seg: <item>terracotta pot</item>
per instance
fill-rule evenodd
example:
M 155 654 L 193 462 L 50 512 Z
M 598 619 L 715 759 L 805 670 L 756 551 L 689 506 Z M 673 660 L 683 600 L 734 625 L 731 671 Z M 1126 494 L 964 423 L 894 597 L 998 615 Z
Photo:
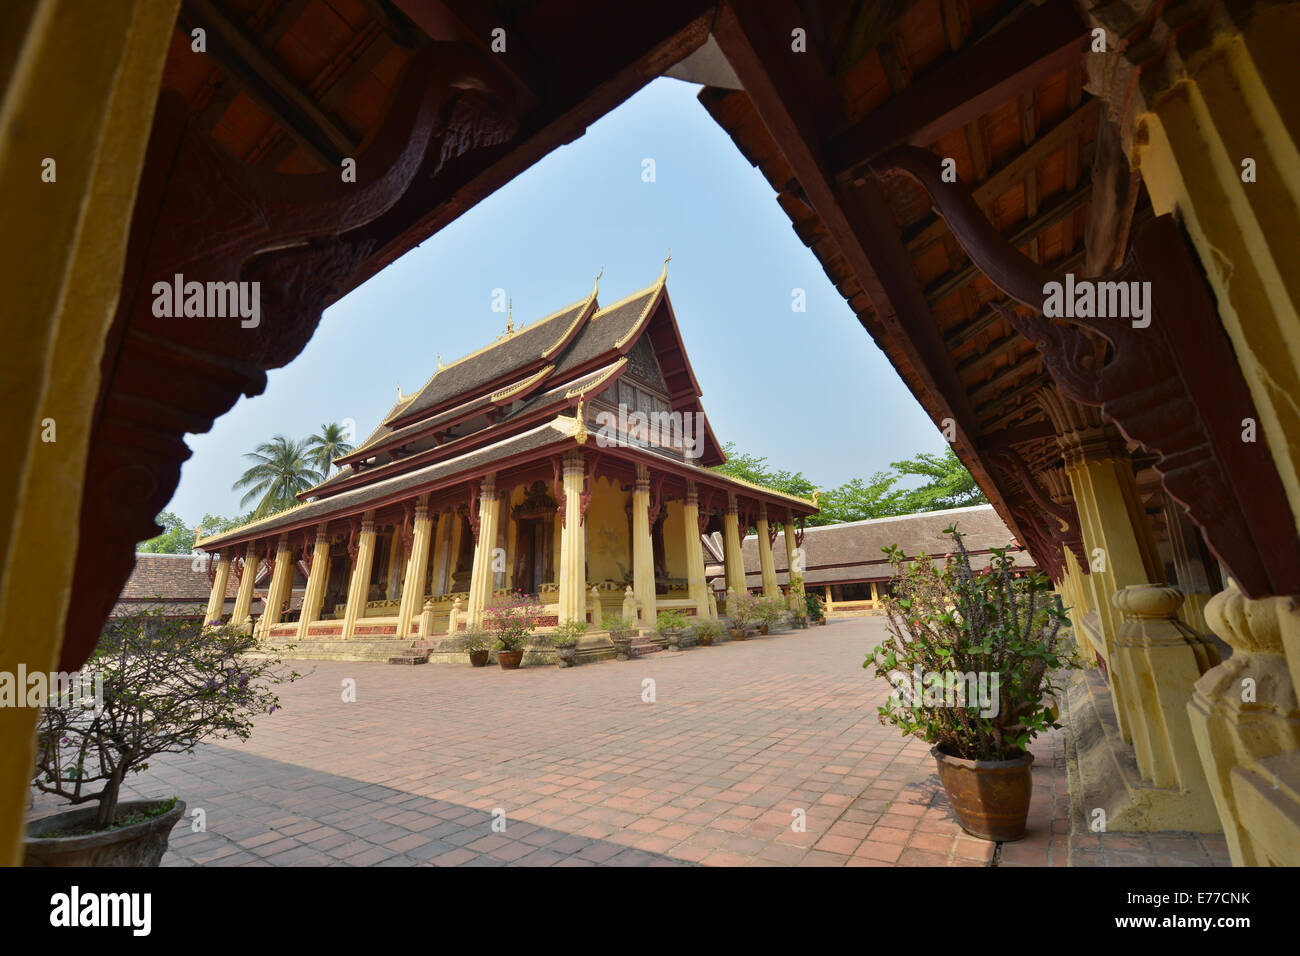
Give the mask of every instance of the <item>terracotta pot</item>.
M 470 662 L 473 667 L 485 667 L 489 661 L 490 651 L 486 650 L 469 651 L 468 654 Z
M 99 810 L 96 806 L 60 813 L 31 822 L 26 826 L 23 865 L 29 867 L 157 867 L 167 849 L 170 830 L 184 815 L 186 804 L 178 799 L 170 811 L 139 823 L 86 835 L 40 836 L 36 834 L 56 834 L 76 829 L 92 821 Z M 158 800 L 121 801 L 118 806 L 119 818 L 134 812 L 156 807 L 165 802 Z
M 761 624 L 758 629 L 760 634 L 765 635 L 769 635 L 770 631 L 769 625 L 765 624 Z
M 705 647 L 712 646 L 713 642 L 713 636 L 699 636 L 697 639 L 698 644 Z
M 744 641 L 747 637 L 747 631 L 744 629 L 733 629 L 729 631 L 731 636 L 734 641 Z
M 827 622 L 826 617 L 821 617 L 817 622 L 819 626 L 825 626 Z
M 503 650 L 498 652 L 498 660 L 499 664 L 502 669 L 519 669 L 523 654 L 523 650 Z
M 962 827 L 973 836 L 992 841 L 1015 841 L 1024 838 L 1032 791 L 1031 752 L 1015 759 L 1002 761 L 976 761 L 949 756 L 936 747 L 931 752 L 937 763 L 940 780 Z

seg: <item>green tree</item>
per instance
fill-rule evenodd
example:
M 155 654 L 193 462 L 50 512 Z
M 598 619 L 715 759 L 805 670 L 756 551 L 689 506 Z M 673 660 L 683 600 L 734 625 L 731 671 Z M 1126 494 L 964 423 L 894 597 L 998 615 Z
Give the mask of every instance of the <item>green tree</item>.
M 323 477 L 329 477 L 333 467 L 333 460 L 354 450 L 354 445 L 347 441 L 348 433 L 344 426 L 338 423 L 322 424 L 319 432 L 308 437 L 306 450 L 317 472 Z
M 951 447 L 946 447 L 944 454 L 920 453 L 911 459 L 890 463 L 900 475 L 922 477 L 928 479 L 924 484 L 905 493 L 901 513 L 932 511 L 987 503 L 986 497 L 969 472 L 954 453 Z
M 240 502 L 242 507 L 257 500 L 252 516 L 259 518 L 292 507 L 298 503 L 296 495 L 321 481 L 321 475 L 313 465 L 313 457 L 307 449 L 307 442 L 291 440 L 282 435 L 277 435 L 269 442 L 262 443 L 255 451 L 243 456 L 256 462 L 232 485 L 235 491 L 247 489 Z
M 767 458 L 738 453 L 733 442 L 726 442 L 723 450 L 728 459 L 726 463 L 711 469 L 722 474 L 759 484 L 785 493 L 805 498 L 811 498 L 815 486 L 799 472 L 769 469 L 766 464 Z
M 185 521 L 173 512 L 164 511 L 155 518 L 156 522 L 165 528 L 162 534 L 139 544 L 137 550 L 143 552 L 177 554 L 191 554 L 196 539 L 194 529 L 186 526 Z
M 885 472 L 877 472 L 868 479 L 856 478 L 821 495 L 819 499 L 820 514 L 810 517 L 808 525 L 822 525 L 884 517 L 906 513 L 904 503 L 907 493 L 904 489 L 895 488 L 898 476 Z

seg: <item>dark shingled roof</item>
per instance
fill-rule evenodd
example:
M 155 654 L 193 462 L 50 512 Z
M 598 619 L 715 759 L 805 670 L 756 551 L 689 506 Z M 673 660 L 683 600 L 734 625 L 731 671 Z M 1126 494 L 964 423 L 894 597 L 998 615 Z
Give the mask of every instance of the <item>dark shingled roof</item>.
M 539 360 L 543 352 L 556 344 L 592 300 L 590 296 L 520 330 L 438 370 L 410 402 L 396 408 L 385 418 L 385 424 L 391 424 L 397 416 L 404 418 L 433 408 L 466 392 L 483 386 Z
M 647 288 L 598 311 L 589 321 L 560 359 L 555 375 L 560 376 L 615 349 L 616 343 L 630 332 L 645 315 L 654 297 L 663 288 L 659 282 Z
M 951 551 L 951 541 L 942 531 L 955 523 L 972 555 L 972 566 L 978 569 L 988 565 L 990 548 L 1007 546 L 1013 542 L 1013 535 L 990 504 L 806 528 L 803 540 L 805 559 L 804 584 L 823 584 L 890 579 L 893 573 L 882 549 L 888 545 L 898 545 L 908 557 L 924 553 L 940 558 Z M 757 539 L 751 534 L 742 543 L 747 585 L 754 588 L 762 586 Z M 788 584 L 785 546 L 779 533 L 773 544 L 773 555 L 779 584 Z M 1033 559 L 1022 549 L 1013 553 L 1017 567 L 1033 567 Z
M 189 554 L 168 554 L 137 552 L 135 566 L 119 597 L 119 601 L 176 601 L 201 600 L 205 605 L 211 593 L 212 585 L 207 576 L 208 557 L 198 556 L 199 571 L 193 570 L 196 556 Z M 226 597 L 233 599 L 237 592 L 237 581 L 232 573 L 227 583 Z

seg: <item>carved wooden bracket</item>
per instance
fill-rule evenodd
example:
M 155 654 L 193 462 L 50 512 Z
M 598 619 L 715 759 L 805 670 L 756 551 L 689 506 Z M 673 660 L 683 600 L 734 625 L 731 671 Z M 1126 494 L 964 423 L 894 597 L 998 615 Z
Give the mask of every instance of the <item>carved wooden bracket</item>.
M 189 451 L 182 436 L 205 431 L 241 397 L 263 392 L 267 369 L 283 366 L 299 353 L 316 328 L 322 311 L 377 247 L 377 239 L 363 230 L 381 218 L 420 179 L 435 176 L 445 163 L 468 150 L 510 138 L 516 128 L 510 91 L 493 62 L 469 49 L 435 42 L 416 55 L 394 92 L 390 112 L 357 161 L 358 181 L 345 184 L 338 170 L 311 176 L 280 175 L 244 165 L 215 142 L 176 91 L 160 95 L 135 206 L 118 309 L 103 352 L 101 389 L 92 430 L 80 520 L 80 541 L 60 668 L 75 671 L 92 651 L 104 621 L 134 565 L 134 545 L 161 532 L 153 520 L 170 499 Z M 209 291 L 202 316 L 155 314 L 163 292 L 177 283 L 201 282 L 205 290 L 242 291 L 252 304 L 255 281 L 258 316 L 208 314 Z
M 208 553 L 206 563 L 206 574 L 210 586 L 214 586 L 216 577 L 215 560 L 216 556 L 212 553 Z
M 597 452 L 588 455 L 586 461 L 586 471 L 584 489 L 579 495 L 580 515 L 580 525 L 585 523 L 585 517 L 594 493 L 597 477 L 596 472 L 598 463 L 601 455 Z
M 1002 291 L 1036 311 L 1030 319 L 998 306 L 1007 321 L 1038 348 L 1055 383 L 1075 402 L 1095 406 L 1130 439 L 1160 457 L 1154 466 L 1167 493 L 1182 506 L 1209 546 L 1249 598 L 1300 593 L 1300 545 L 1282 484 L 1264 442 L 1242 442 L 1243 422 L 1260 420 L 1199 265 L 1172 216 L 1159 216 L 1137 232 L 1124 264 L 1094 282 L 1150 284 L 1148 323 L 1136 329 L 1129 318 L 1069 318 L 1052 321 L 1041 316 L 1047 284 L 1066 280 L 1023 255 L 998 233 L 962 185 L 942 182 L 940 156 L 916 147 L 903 147 L 886 154 L 874 167 L 879 175 L 906 173 L 921 185 L 977 267 Z M 1112 345 L 1109 361 L 1100 363 L 1095 340 L 1080 329 L 1098 334 Z
M 648 513 L 649 524 L 653 528 L 658 521 L 662 507 L 662 488 L 667 475 L 660 473 L 652 482 Z
M 481 519 L 479 501 L 481 490 L 481 483 L 478 479 L 469 483 L 468 518 L 474 540 L 478 544 Z
M 989 449 L 984 453 L 987 458 L 1002 469 L 1007 476 L 1018 481 L 1034 504 L 1053 520 L 1056 526 L 1052 528 L 1052 522 L 1042 523 L 1042 530 L 1057 547 L 1051 549 L 1058 558 L 1061 546 L 1070 546 L 1085 574 L 1091 565 L 1085 560 L 1081 533 L 1076 508 L 1054 502 L 1038 483 L 1021 456 L 1011 448 Z M 1063 561 L 1060 565 L 1061 575 L 1053 575 L 1053 580 L 1059 581 L 1063 576 L 1064 568 Z

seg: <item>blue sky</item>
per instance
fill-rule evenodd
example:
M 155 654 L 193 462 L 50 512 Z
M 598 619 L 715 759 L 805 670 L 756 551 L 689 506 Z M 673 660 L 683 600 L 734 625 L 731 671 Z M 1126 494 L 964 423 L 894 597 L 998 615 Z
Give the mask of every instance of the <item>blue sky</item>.
M 600 301 L 606 305 L 654 282 L 671 247 L 668 288 L 713 430 L 743 452 L 767 457 L 770 467 L 799 471 L 825 489 L 888 467 L 890 462 L 924 451 L 943 452 L 943 439 L 796 235 L 769 186 L 696 100 L 697 85 L 660 78 L 588 129 L 586 135 L 554 152 L 327 310 L 314 337 L 289 367 L 271 371 L 265 393 L 240 402 L 205 434 L 186 437 L 193 452 L 169 507 L 192 527 L 206 513 L 232 516 L 245 511 L 231 485 L 249 464 L 242 455 L 278 433 L 301 439 L 326 422 L 353 419 L 362 439 L 393 406 L 399 382 L 406 395 L 423 385 L 436 368 L 436 352 L 447 363 L 490 342 L 505 329 L 505 315 L 491 310 L 494 289 L 507 290 L 516 324 L 525 324 L 586 296 L 601 268 Z M 792 292 L 806 289 L 807 312 L 792 312 Z M 645 158 L 655 160 L 655 182 L 641 179 Z

